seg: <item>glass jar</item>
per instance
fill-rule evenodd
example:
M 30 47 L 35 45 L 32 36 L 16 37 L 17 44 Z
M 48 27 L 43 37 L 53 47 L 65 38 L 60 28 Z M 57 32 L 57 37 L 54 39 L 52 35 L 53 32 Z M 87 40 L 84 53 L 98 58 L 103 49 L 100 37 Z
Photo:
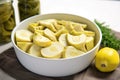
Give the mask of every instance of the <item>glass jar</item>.
M 40 13 L 40 1 L 38 0 L 18 0 L 18 6 L 19 10 L 20 20 L 21 21 L 25 19 L 34 15 L 36 15 Z
M 11 41 L 10 37 L 11 39 L 11 33 L 13 29 L 14 28 L 16 23 L 15 22 L 14 9 L 13 8 L 12 1 L 10 0 L 0 0 L 0 44 L 6 43 Z

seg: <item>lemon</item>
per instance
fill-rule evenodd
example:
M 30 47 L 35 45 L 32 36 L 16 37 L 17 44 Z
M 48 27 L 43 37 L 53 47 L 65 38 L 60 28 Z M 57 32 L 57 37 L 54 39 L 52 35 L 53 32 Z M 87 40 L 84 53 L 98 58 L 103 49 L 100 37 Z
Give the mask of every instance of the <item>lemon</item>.
M 120 60 L 119 59 L 119 55 L 117 51 L 115 49 L 107 47 L 103 47 L 105 48 L 100 49 L 96 55 L 95 60 L 95 66 L 99 71 L 104 72 L 110 72 L 114 70 L 118 67 Z

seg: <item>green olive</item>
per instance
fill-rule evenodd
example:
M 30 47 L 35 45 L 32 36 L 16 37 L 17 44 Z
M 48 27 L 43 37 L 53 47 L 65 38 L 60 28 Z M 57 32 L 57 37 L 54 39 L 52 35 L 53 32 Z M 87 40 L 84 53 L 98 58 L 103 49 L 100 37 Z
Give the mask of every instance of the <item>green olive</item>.
M 31 2 L 36 1 L 40 1 L 38 0 L 26 0 L 28 1 L 24 0 L 18 0 L 19 2 L 24 3 L 25 3 L 29 1 L 33 1 Z
M 10 42 L 11 40 L 10 36 L 5 36 L 7 37 L 4 37 L 5 42 Z
M 10 42 L 11 41 L 10 36 L 5 36 L 7 37 L 1 37 L 0 40 L 0 45 L 6 43 L 6 42 Z M 1 36 L 1 35 L 0 34 L 0 36 Z
M 19 2 L 18 7 L 19 5 L 20 18 L 22 20 L 37 14 L 39 14 L 40 10 L 40 4 L 39 0 L 26 0 L 28 1 L 23 0 L 19 0 Z
M 4 29 L 4 25 L 2 24 L 0 24 L 0 44 L 3 43 L 3 44 L 10 41 L 10 39 L 11 31 L 8 31 Z
M 5 30 L 4 26 L 1 27 L 2 35 L 3 37 L 8 36 L 12 35 L 11 34 L 11 31 L 9 31 Z
M 5 4 L 0 4 L 0 10 L 1 14 L 10 10 L 11 10 L 12 7 L 11 7 L 10 3 L 3 3 Z
M 0 35 L 1 35 L 3 31 L 2 32 L 2 28 L 5 26 L 2 24 L 0 24 Z
M 37 6 L 33 9 L 32 8 L 28 8 L 27 10 L 21 7 L 18 9 L 21 11 L 22 15 L 23 13 L 27 15 L 34 15 L 39 13 L 39 5 Z
M 2 23 L 8 20 L 13 13 L 13 12 L 12 8 L 11 10 L 4 10 L 7 12 L 2 13 L 0 12 L 1 13 L 0 16 L 0 23 Z
M 11 31 L 15 26 L 15 22 L 13 17 L 11 17 L 8 21 L 4 22 L 4 26 L 5 30 L 7 30 Z
M 3 44 L 10 41 L 11 32 L 12 30 L 15 26 L 14 12 L 13 6 L 12 6 L 11 2 L 5 2 L 7 3 L 0 4 L 0 45 L 2 43 Z

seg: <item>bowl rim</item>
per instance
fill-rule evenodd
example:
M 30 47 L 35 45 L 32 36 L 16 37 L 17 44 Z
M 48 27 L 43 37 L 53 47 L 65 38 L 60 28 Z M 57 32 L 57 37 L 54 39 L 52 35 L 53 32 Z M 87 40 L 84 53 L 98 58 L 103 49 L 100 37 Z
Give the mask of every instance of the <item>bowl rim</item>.
M 49 13 L 45 14 L 41 14 L 30 17 L 22 21 L 17 25 L 15 27 L 12 31 L 11 35 L 11 39 L 12 45 L 13 47 L 17 48 L 17 51 L 18 49 L 21 53 L 33 58 L 45 60 L 52 61 L 59 61 L 66 60 L 70 60 L 81 57 L 82 56 L 86 55 L 90 53 L 94 50 L 101 44 L 102 38 L 102 33 L 99 27 L 93 22 L 87 18 L 86 18 L 82 16 L 73 14 L 65 13 Z M 30 55 L 25 52 L 18 47 L 15 43 L 14 37 L 15 35 L 16 30 L 19 26 L 25 22 L 30 19 L 33 19 L 39 16 L 39 17 L 42 16 L 46 16 L 47 15 L 67 15 L 81 17 L 83 19 L 88 21 L 94 25 L 95 25 L 99 33 L 100 38 L 99 39 L 95 46 L 93 46 L 95 47 L 90 50 L 86 52 L 85 53 L 78 56 L 73 57 L 69 58 L 64 58 L 56 59 L 52 59 L 40 57 Z M 16 55 L 16 52 L 15 53 Z

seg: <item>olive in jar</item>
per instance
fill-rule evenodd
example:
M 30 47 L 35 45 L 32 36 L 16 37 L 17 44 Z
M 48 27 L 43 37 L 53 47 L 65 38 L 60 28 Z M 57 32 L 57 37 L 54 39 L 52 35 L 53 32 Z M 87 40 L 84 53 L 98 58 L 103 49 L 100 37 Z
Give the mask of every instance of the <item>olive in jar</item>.
M 40 13 L 40 1 L 38 0 L 17 0 L 19 1 L 18 4 L 19 9 L 20 19 L 21 21 L 29 17 L 36 15 Z
M 1 0 L 0 3 L 0 44 L 6 43 L 11 41 L 10 36 L 11 38 L 11 33 L 16 24 L 15 23 L 14 8 L 13 10 L 12 1 L 10 0 Z

